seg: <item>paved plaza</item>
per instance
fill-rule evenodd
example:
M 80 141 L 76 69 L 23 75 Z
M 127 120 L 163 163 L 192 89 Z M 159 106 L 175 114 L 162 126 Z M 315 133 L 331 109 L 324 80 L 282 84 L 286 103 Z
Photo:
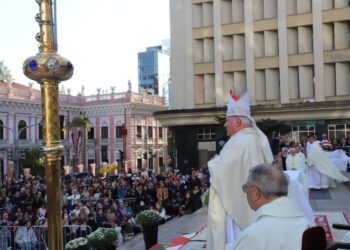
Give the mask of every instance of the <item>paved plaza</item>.
M 204 207 L 192 214 L 174 218 L 165 224 L 159 227 L 158 240 L 159 243 L 166 243 L 170 242 L 180 235 L 187 233 L 197 232 L 206 225 L 207 221 L 207 208 Z M 349 219 L 350 217 L 350 184 L 348 183 L 346 184 L 337 184 L 337 187 L 333 189 L 330 189 L 330 195 L 326 195 L 318 197 L 310 200 L 310 204 L 315 212 L 344 212 Z M 117 249 L 126 250 L 144 250 L 144 245 L 142 233 L 138 235 L 131 239 L 125 242 L 123 246 Z M 350 173 L 345 173 L 346 177 L 350 177 Z

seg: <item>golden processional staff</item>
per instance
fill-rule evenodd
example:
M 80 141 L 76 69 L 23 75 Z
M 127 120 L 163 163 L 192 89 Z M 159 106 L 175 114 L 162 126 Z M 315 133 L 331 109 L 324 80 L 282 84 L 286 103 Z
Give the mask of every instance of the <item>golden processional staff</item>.
M 56 14 L 56 0 L 36 0 L 39 6 L 40 11 L 35 18 L 40 27 L 40 32 L 36 35 L 36 39 L 40 44 L 38 54 L 25 60 L 23 67 L 24 74 L 29 78 L 38 82 L 41 86 L 42 111 L 43 119 L 43 145 L 42 149 L 45 156 L 45 175 L 47 190 L 48 228 L 49 240 L 48 249 L 53 250 L 63 250 L 63 245 L 61 211 L 61 194 L 60 171 L 60 158 L 64 151 L 64 148 L 61 143 L 60 134 L 58 93 L 58 85 L 61 81 L 68 80 L 73 75 L 73 65 L 66 59 L 57 54 L 57 37 Z

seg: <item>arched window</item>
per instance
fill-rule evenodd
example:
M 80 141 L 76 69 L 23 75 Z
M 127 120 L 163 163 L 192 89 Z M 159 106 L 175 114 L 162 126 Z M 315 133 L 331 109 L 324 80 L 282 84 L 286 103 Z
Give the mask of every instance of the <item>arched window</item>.
M 0 140 L 3 140 L 4 138 L 4 133 L 3 122 L 4 121 L 0 120 Z
M 25 128 L 27 125 L 25 121 L 21 120 L 20 122 L 19 120 L 18 127 L 18 134 L 20 131 L 22 132 L 19 134 L 18 135 L 18 138 L 22 140 L 27 139 L 27 131 L 28 130 L 24 129 L 21 128 Z

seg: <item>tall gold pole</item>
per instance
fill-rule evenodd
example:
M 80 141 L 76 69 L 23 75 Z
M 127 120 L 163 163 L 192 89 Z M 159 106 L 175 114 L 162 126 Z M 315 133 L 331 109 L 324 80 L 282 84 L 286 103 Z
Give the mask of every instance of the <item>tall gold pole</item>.
M 57 54 L 56 26 L 55 19 L 56 15 L 55 8 L 55 0 L 35 0 L 39 5 L 40 11 L 35 18 L 40 26 L 40 32 L 35 36 L 40 45 L 38 54 L 25 60 L 23 67 L 24 74 L 29 78 L 38 82 L 41 86 L 42 109 L 43 121 L 43 137 L 44 141 L 42 149 L 45 156 L 45 175 L 47 191 L 48 229 L 49 240 L 48 245 L 48 249 L 53 250 L 63 250 L 63 244 L 61 209 L 60 158 L 64 151 L 64 148 L 61 143 L 60 134 L 59 111 L 59 103 L 58 84 L 62 81 L 67 80 L 73 75 L 73 65 L 66 59 Z

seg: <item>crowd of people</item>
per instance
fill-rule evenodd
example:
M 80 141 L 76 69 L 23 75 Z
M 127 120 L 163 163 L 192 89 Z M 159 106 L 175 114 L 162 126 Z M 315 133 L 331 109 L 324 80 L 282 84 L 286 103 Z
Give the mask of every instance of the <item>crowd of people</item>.
M 120 246 L 124 239 L 141 232 L 141 227 L 136 223 L 135 218 L 138 213 L 146 209 L 153 209 L 158 211 L 162 217 L 162 224 L 176 216 L 192 213 L 202 206 L 201 197 L 208 187 L 208 172 L 204 168 L 187 174 L 181 174 L 176 171 L 149 175 L 147 171 L 135 173 L 131 172 L 100 178 L 89 175 L 71 175 L 62 177 L 62 217 L 64 228 L 64 237 L 65 243 L 77 237 L 85 236 L 100 227 L 113 227 L 119 232 L 117 241 Z M 39 177 L 6 180 L 2 185 L 0 191 L 0 236 L 0 249 L 15 243 L 19 246 L 28 245 L 41 247 L 47 236 L 33 233 L 31 237 L 22 238 L 20 232 L 27 232 L 32 225 L 45 227 L 47 223 L 46 199 L 47 197 L 45 180 Z
M 291 142 L 286 144 L 283 138 L 278 136 L 273 139 L 271 143 L 271 149 L 275 156 L 274 159 L 274 165 L 278 166 L 280 169 L 287 170 L 291 170 L 292 166 L 288 168 L 288 163 L 287 158 L 290 155 L 296 155 L 300 157 L 301 161 L 305 162 L 305 158 L 307 149 L 307 141 L 308 141 L 307 137 L 301 139 L 300 143 Z M 329 140 L 326 134 L 322 134 L 321 138 L 315 138 L 316 141 L 318 141 L 323 150 L 326 151 L 343 150 L 347 156 L 350 156 L 350 133 L 348 133 L 347 138 L 343 137 L 339 139 L 333 138 Z M 299 166 L 302 164 L 298 164 Z

